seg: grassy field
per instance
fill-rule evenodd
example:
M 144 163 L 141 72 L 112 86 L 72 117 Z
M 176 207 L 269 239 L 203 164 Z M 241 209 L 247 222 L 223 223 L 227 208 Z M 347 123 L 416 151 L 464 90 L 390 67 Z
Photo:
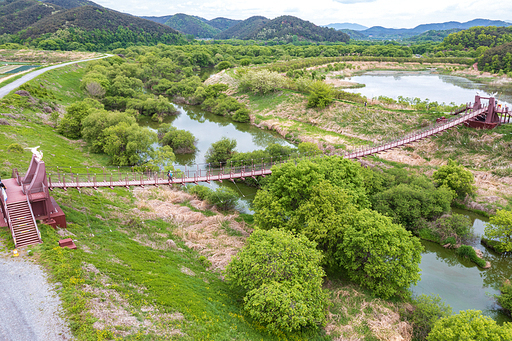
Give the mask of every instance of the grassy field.
M 377 340 L 383 329 L 371 327 L 375 322 L 397 316 L 392 304 L 376 300 L 357 288 L 338 282 L 326 282 L 326 288 L 331 294 L 331 312 L 326 327 L 289 334 L 270 335 L 264 327 L 248 318 L 242 308 L 242 295 L 232 290 L 222 279 L 222 269 L 243 245 L 245 240 L 252 230 L 251 219 L 236 212 L 220 213 L 193 197 L 177 189 L 159 188 L 67 191 L 56 190 L 51 193 L 67 216 L 68 230 L 56 229 L 41 224 L 40 229 L 44 243 L 31 248 L 30 257 L 24 249 L 21 254 L 44 265 L 62 300 L 65 313 L 77 340 L 168 340 L 173 339 L 196 340 L 329 340 L 348 333 L 370 340 Z M 10 95 L 0 105 L 0 150 L 4 156 L 0 170 L 1 177 L 10 177 L 12 168 L 18 168 L 21 174 L 25 171 L 32 155 L 27 149 L 20 153 L 8 152 L 8 146 L 15 142 L 26 148 L 40 145 L 48 170 L 56 166 L 97 167 L 107 166 L 108 160 L 104 155 L 90 154 L 82 141 L 69 140 L 56 133 L 48 114 L 42 111 L 44 106 L 50 106 L 62 115 L 66 105 L 83 98 L 78 84 L 84 69 L 80 66 L 71 66 L 49 72 L 30 82 L 26 88 L 34 99 Z M 348 290 L 359 298 L 350 304 L 350 312 L 340 315 L 345 305 L 349 306 L 347 298 L 340 300 L 340 294 Z M 58 240 L 71 237 L 79 248 L 72 251 L 58 247 Z M 1 228 L 0 237 L 9 249 L 14 247 L 8 228 Z M 385 311 L 380 315 L 359 312 L 369 312 L 365 302 L 370 302 L 377 311 Z M 399 319 L 385 327 L 392 333 Z

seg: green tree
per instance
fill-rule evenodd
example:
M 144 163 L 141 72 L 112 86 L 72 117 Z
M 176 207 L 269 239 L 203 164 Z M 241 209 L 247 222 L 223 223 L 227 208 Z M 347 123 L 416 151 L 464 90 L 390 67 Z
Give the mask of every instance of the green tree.
M 315 249 L 316 245 L 305 237 L 300 235 L 296 236 L 284 231 L 274 230 L 266 231 L 256 229 L 247 240 L 245 245 L 242 249 L 231 261 L 225 271 L 226 279 L 232 286 L 240 288 L 245 292 L 244 309 L 258 322 L 266 325 L 268 329 L 275 332 L 296 330 L 302 327 L 315 326 L 323 323 L 325 319 L 326 297 L 322 290 L 322 278 L 325 274 L 320 264 L 322 257 L 321 253 Z
M 489 220 L 485 227 L 485 235 L 487 238 L 496 240 L 501 243 L 501 250 L 505 252 L 512 251 L 512 212 L 505 210 L 497 210 L 496 215 L 490 217 Z
M 172 163 L 176 159 L 175 155 L 170 147 L 166 145 L 158 148 L 154 151 L 149 151 L 150 158 L 147 162 L 147 167 L 153 170 L 158 171 L 162 170 L 166 172 L 170 170 L 174 170 Z
M 425 178 L 419 178 L 411 184 L 402 184 L 379 193 L 373 196 L 373 208 L 381 213 L 392 217 L 394 222 L 402 225 L 411 230 L 414 230 L 422 225 L 423 222 L 433 220 L 446 212 L 450 212 L 450 204 L 453 198 L 453 192 L 445 187 L 435 188 L 433 184 Z
M 463 166 L 458 164 L 454 160 L 449 159 L 447 165 L 441 166 L 438 170 L 433 173 L 433 178 L 438 185 L 447 187 L 454 191 L 459 199 L 464 199 L 466 195 L 472 195 L 475 191 L 474 181 L 474 177 L 472 173 Z
M 498 302 L 502 308 L 506 311 L 508 315 L 512 315 L 512 286 L 511 281 L 507 279 L 500 288 L 500 293 L 501 294 L 496 297 Z
M 316 81 L 309 86 L 308 91 L 309 93 L 307 107 L 313 107 L 324 108 L 333 102 L 334 98 L 333 89 L 331 85 L 327 84 L 322 81 Z
M 216 65 L 216 67 L 219 71 L 233 67 L 232 66 L 232 64 L 230 62 L 226 61 L 222 61 Z
M 224 163 L 235 153 L 234 149 L 236 148 L 237 143 L 235 139 L 230 139 L 223 137 L 222 139 L 214 143 L 212 143 L 211 147 L 207 151 L 205 157 L 207 162 L 214 166 L 218 166 Z
M 192 133 L 188 131 L 184 130 L 179 130 L 175 127 L 168 124 L 160 126 L 158 133 L 159 137 L 162 144 L 170 146 L 176 154 L 193 153 L 196 149 L 195 145 L 196 139 Z
M 114 126 L 122 122 L 124 122 L 130 125 L 136 123 L 136 119 L 133 117 L 123 112 L 113 111 L 115 112 L 95 111 L 89 115 L 83 120 L 82 129 L 82 137 L 88 142 L 91 147 L 91 151 L 95 153 L 100 153 L 104 151 L 105 141 L 105 130 L 109 127 Z
M 103 105 L 99 102 L 95 100 L 91 99 L 87 99 L 82 101 L 76 102 L 70 105 L 66 108 L 66 112 L 59 125 L 58 131 L 66 137 L 75 139 L 82 137 L 82 121 L 90 114 L 95 111 L 103 111 Z
M 472 341 L 476 340 L 499 341 L 512 340 L 512 324 L 507 322 L 500 326 L 492 318 L 482 315 L 481 311 L 475 310 L 462 311 L 458 314 L 442 318 L 436 322 L 427 338 L 428 341 Z
M 388 298 L 396 295 L 405 296 L 409 294 L 408 288 L 412 284 L 416 284 L 420 278 L 420 269 L 418 265 L 421 259 L 422 246 L 418 238 L 412 236 L 410 232 L 399 225 L 393 224 L 390 218 L 371 210 L 366 209 L 358 212 L 354 217 L 353 223 L 345 227 L 343 234 L 343 241 L 339 246 L 335 255 L 342 267 L 346 269 L 349 278 L 359 284 L 372 290 L 375 294 L 384 298 Z
M 157 141 L 157 135 L 146 128 L 141 128 L 137 123 L 130 124 L 126 122 L 120 122 L 119 124 L 109 127 L 104 130 L 105 139 L 104 152 L 110 156 L 112 165 L 125 166 L 130 166 L 135 165 L 149 158 L 152 149 L 151 145 Z

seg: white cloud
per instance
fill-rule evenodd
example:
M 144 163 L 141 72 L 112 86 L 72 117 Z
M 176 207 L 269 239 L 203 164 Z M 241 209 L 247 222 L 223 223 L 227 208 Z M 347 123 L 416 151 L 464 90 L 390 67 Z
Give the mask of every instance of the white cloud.
M 333 0 L 336 2 L 344 4 L 348 4 L 363 3 L 374 2 L 378 0 Z
M 454 21 L 464 22 L 477 18 L 512 21 L 512 2 L 508 0 L 436 0 L 422 1 L 400 0 L 260 0 L 186 0 L 182 2 L 177 1 L 159 0 L 95 0 L 99 4 L 118 11 L 141 16 L 159 16 L 183 13 L 194 15 L 210 19 L 217 17 L 224 17 L 234 19 L 244 19 L 257 15 L 273 18 L 286 14 L 290 14 L 319 25 L 334 23 L 352 22 L 367 26 L 379 26 L 401 28 L 411 28 L 421 24 Z

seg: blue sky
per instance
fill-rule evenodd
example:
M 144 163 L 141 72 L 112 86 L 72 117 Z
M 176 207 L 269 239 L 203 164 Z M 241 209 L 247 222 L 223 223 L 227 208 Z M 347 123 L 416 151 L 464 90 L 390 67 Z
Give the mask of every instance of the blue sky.
M 261 15 L 271 19 L 281 15 L 292 15 L 312 22 L 318 25 L 347 22 L 356 23 L 370 27 L 377 26 L 400 28 L 411 28 L 424 23 L 435 23 L 449 21 L 458 21 L 463 22 L 478 18 L 501 20 L 512 22 L 512 1 L 494 0 L 431 0 L 427 1 L 409 0 L 260 0 L 187 0 L 179 1 L 157 0 L 96 0 L 98 4 L 118 11 L 141 16 L 161 16 L 182 13 L 200 16 L 210 20 L 216 17 L 225 17 L 235 19 L 244 19 L 256 15 Z

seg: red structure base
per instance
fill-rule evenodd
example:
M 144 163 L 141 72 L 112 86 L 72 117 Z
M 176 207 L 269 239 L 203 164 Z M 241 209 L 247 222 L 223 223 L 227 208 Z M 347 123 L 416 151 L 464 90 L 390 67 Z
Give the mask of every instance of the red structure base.
M 66 247 L 71 249 L 75 249 L 77 248 L 75 244 L 74 243 L 71 238 L 66 238 L 68 239 L 59 240 L 59 246 L 63 248 Z

